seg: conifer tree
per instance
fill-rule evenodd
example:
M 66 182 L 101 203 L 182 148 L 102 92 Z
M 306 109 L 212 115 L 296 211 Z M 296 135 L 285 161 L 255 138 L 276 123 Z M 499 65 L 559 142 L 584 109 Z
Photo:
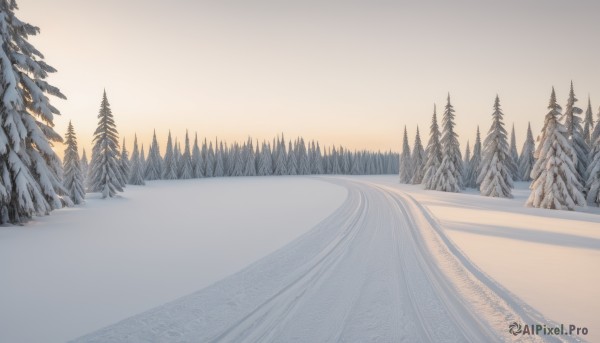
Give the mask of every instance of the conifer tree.
M 422 183 L 424 175 L 424 169 L 427 157 L 421 141 L 420 134 L 418 126 L 417 126 L 414 146 L 413 149 L 411 159 L 413 170 L 411 181 L 412 184 L 418 184 Z M 391 170 L 387 170 L 391 165 L 388 160 L 386 171 L 387 175 L 391 173 Z
M 531 181 L 531 171 L 535 163 L 535 159 L 534 155 L 535 151 L 535 144 L 534 139 L 532 133 L 530 124 L 528 122 L 527 136 L 522 149 L 521 154 L 519 158 L 519 170 L 520 180 L 525 181 Z
M 430 127 L 430 136 L 426 150 L 427 159 L 424 168 L 424 172 L 423 183 L 426 189 L 435 189 L 435 176 L 440 166 L 442 159 L 442 147 L 440 141 L 441 136 L 438 125 L 435 104 Z
M 82 154 L 80 161 L 80 165 L 82 174 L 83 187 L 84 191 L 88 189 L 89 187 L 88 182 L 89 164 L 87 156 L 85 149 L 83 149 Z
M 194 177 L 194 173 L 192 163 L 192 158 L 191 154 L 189 138 L 187 130 L 186 131 L 184 146 L 184 151 L 181 158 L 178 175 L 179 173 L 180 179 L 190 179 Z
M 66 99 L 59 89 L 51 85 L 45 80 L 50 73 L 57 71 L 43 61 L 44 56 L 28 41 L 28 37 L 39 34 L 39 28 L 24 22 L 16 17 L 15 12 L 18 8 L 15 0 L 0 1 L 0 35 L 1 39 L 0 56 L 0 88 L 2 96 L 0 100 L 0 225 L 8 223 L 17 224 L 25 222 L 35 215 L 42 215 L 71 202 L 62 183 L 62 163 L 52 148 L 52 142 L 62 142 L 62 137 L 53 130 L 54 115 L 60 115 L 59 110 L 50 104 L 49 95 Z
M 285 148 L 285 143 L 279 142 L 277 143 L 277 147 L 276 152 L 274 152 L 275 156 L 274 165 L 274 175 L 289 175 L 287 169 L 287 156 Z
M 468 139 L 467 142 L 465 150 L 465 154 L 463 160 L 463 178 L 464 176 L 463 184 L 466 188 L 467 186 L 467 182 L 468 176 L 470 172 L 470 164 L 471 156 L 470 143 Z
M 83 176 L 80 164 L 78 153 L 77 141 L 73 126 L 71 122 L 69 123 L 65 139 L 66 148 L 64 154 L 64 178 L 63 182 L 66 189 L 67 193 L 74 204 L 80 204 L 84 202 L 85 196 Z
M 208 150 L 207 151 L 205 162 L 205 170 L 204 168 L 205 173 L 205 177 L 214 177 L 214 167 L 216 162 L 215 159 L 215 153 L 211 142 L 210 141 Z M 204 146 L 206 146 L 206 142 L 205 140 Z
M 145 170 L 146 162 L 146 160 L 144 148 L 143 142 L 141 145 L 140 154 L 140 163 L 142 167 L 142 170 Z
M 272 173 L 271 167 L 272 168 L 271 162 L 270 149 L 267 143 L 263 141 L 262 147 L 257 163 L 257 175 L 262 176 L 271 175 Z
M 495 96 L 494 111 L 492 115 L 492 124 L 483 145 L 483 151 L 481 165 L 478 179 L 481 194 L 485 196 L 493 197 L 512 198 L 513 179 L 512 172 L 510 168 L 512 161 L 511 151 L 507 139 L 507 133 L 504 127 L 503 118 L 503 114 L 500 107 L 499 97 Z
M 401 156 L 400 161 L 400 171 L 399 175 L 400 179 L 400 183 L 404 183 L 405 184 L 410 183 L 412 176 L 413 170 L 413 166 L 411 162 L 411 152 L 408 140 L 406 125 L 404 128 L 403 141 L 403 147 Z
M 302 175 L 306 175 L 310 174 L 310 164 L 308 155 L 304 139 L 300 138 L 297 145 L 298 149 L 298 155 L 297 153 L 298 163 L 298 174 Z
M 293 148 L 292 143 L 290 140 L 289 144 L 287 158 L 286 167 L 287 171 L 287 175 L 297 175 L 298 171 L 298 166 L 297 162 L 296 153 Z
M 215 157 L 214 177 L 221 177 L 225 176 L 224 157 L 224 152 L 223 143 L 221 142 L 216 150 Z
M 93 192 L 101 192 L 102 198 L 113 197 L 119 192 L 123 191 L 121 183 L 122 177 L 119 160 L 119 151 L 118 134 L 110 106 L 105 91 L 104 92 L 98 117 L 99 121 L 98 126 L 94 134 L 92 156 L 90 167 L 90 190 Z
M 520 175 L 518 171 L 518 166 L 519 156 L 517 151 L 515 134 L 514 123 L 512 126 L 511 134 L 509 152 L 510 150 L 510 157 L 508 167 L 511 173 L 513 181 L 520 181 L 521 179 Z
M 244 155 L 245 155 L 244 162 L 243 171 L 243 175 L 248 176 L 256 176 L 257 172 L 256 167 L 257 163 L 253 145 L 252 140 L 249 138 L 246 144 Z M 257 150 L 258 152 L 258 145 Z
M 564 126 L 566 127 L 568 140 L 576 151 L 576 159 L 574 163 L 576 167 L 576 175 L 580 185 L 582 185 L 579 191 L 583 191 L 583 185 L 585 184 L 586 176 L 586 170 L 589 163 L 589 149 L 585 141 L 583 134 L 583 129 L 581 123 L 581 118 L 578 116 L 584 112 L 574 104 L 579 100 L 574 96 L 573 83 L 571 82 L 570 92 L 565 111 L 562 117 L 564 121 Z
M 439 191 L 454 192 L 459 192 L 463 188 L 462 181 L 462 159 L 457 135 L 454 130 L 454 110 L 450 100 L 450 96 L 448 94 L 447 103 L 442 121 L 443 125 L 443 130 L 440 142 L 442 146 L 442 161 L 439 168 L 436 173 L 435 178 L 435 185 L 434 189 Z
M 582 187 L 578 180 L 575 162 L 577 158 L 577 153 L 569 141 L 567 129 L 559 120 L 561 113 L 561 107 L 557 104 L 555 92 L 553 87 L 543 129 L 538 139 L 539 143 L 535 154 L 536 162 L 531 173 L 533 181 L 530 187 L 532 191 L 525 205 L 533 207 L 566 210 L 572 210 L 577 206 L 585 206 L 584 196 L 580 190 Z
M 203 163 L 204 158 L 199 146 L 198 141 L 197 132 L 195 135 L 194 142 L 192 150 L 192 155 L 191 159 L 193 172 L 193 178 L 200 178 L 204 177 L 204 161 Z
M 176 162 L 173 145 L 171 134 L 169 130 L 167 141 L 166 149 L 164 157 L 164 165 L 162 179 L 167 180 L 172 180 L 177 179 L 177 173 Z
M 586 143 L 590 150 L 592 149 L 592 143 L 594 142 L 592 139 L 592 135 L 594 128 L 594 124 L 592 110 L 590 97 L 588 95 L 588 105 L 585 114 L 583 132 L 583 136 Z
M 163 174 L 163 163 L 155 131 L 154 131 L 151 145 L 149 149 L 148 156 L 145 165 L 144 176 L 145 180 L 157 180 L 162 178 Z M 144 154 L 142 154 L 142 161 L 144 158 Z
M 588 202 L 597 205 L 595 206 L 600 206 L 600 107 L 597 116 L 597 120 L 594 126 L 594 128 L 590 136 L 593 143 L 591 146 L 590 155 L 590 163 L 586 172 L 587 176 L 586 184 L 587 198 Z
M 478 177 L 481 165 L 482 157 L 481 153 L 482 149 L 479 126 L 478 125 L 476 133 L 476 138 L 471 158 L 470 157 L 469 163 L 468 172 L 466 177 L 465 186 L 472 188 L 479 189 Z
M 136 134 L 134 137 L 134 142 L 132 154 L 130 162 L 131 168 L 129 175 L 128 184 L 133 185 L 145 185 L 143 177 L 143 163 L 140 157 L 140 153 L 138 149 L 137 136 Z M 143 151 L 142 154 L 143 156 Z
M 128 152 L 125 145 L 125 139 L 123 139 L 123 143 L 121 152 L 119 160 L 119 165 L 121 173 L 121 187 L 125 187 L 128 181 L 131 167 L 129 159 Z

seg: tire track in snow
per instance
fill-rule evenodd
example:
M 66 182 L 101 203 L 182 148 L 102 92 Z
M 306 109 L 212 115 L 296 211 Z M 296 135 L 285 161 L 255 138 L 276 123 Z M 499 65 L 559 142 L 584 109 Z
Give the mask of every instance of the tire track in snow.
M 310 231 L 277 251 L 254 263 L 243 270 L 205 289 L 127 319 L 78 339 L 74 342 L 338 342 L 361 342 L 370 341 L 393 342 L 477 342 L 512 341 L 506 330 L 510 321 L 541 320 L 540 316 L 501 288 L 477 269 L 444 235 L 434 218 L 412 198 L 393 189 L 371 183 L 335 177 L 322 179 L 348 188 L 348 197 L 341 207 Z

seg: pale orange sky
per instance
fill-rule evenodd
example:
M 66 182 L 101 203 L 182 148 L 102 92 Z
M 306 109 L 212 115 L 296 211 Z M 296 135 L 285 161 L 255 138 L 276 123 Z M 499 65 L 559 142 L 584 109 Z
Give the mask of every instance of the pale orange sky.
M 182 140 L 186 128 L 202 136 L 227 140 L 268 139 L 283 131 L 289 140 L 298 136 L 357 149 L 400 150 L 403 126 L 407 125 L 412 147 L 416 125 L 420 126 L 424 145 L 427 141 L 433 104 L 437 103 L 440 116 L 447 92 L 451 92 L 461 144 L 473 139 L 478 123 L 484 134 L 488 130 L 493 99 L 499 93 L 508 126 L 515 123 L 520 151 L 528 120 L 537 136 L 545 114 L 551 87 L 555 85 L 560 103 L 565 104 L 571 79 L 583 109 L 590 93 L 595 114 L 600 104 L 600 48 L 597 43 L 600 7 L 596 1 L 367 1 L 251 1 L 133 0 L 127 1 L 19 0 L 18 18 L 41 28 L 41 34 L 31 40 L 58 72 L 49 78 L 69 99 L 52 101 L 64 114 L 55 120 L 57 133 L 64 134 L 68 121 L 72 120 L 81 145 L 89 152 L 103 88 L 106 88 L 121 137 L 126 137 L 130 152 L 134 133 L 148 146 L 153 129 L 157 130 L 163 149 L 168 129 Z

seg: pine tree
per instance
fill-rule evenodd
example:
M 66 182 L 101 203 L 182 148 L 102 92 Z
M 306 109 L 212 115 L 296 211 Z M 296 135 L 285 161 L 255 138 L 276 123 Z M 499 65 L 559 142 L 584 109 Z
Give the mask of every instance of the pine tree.
M 64 154 L 64 178 L 63 182 L 69 196 L 74 204 L 79 204 L 83 203 L 85 198 L 84 183 L 78 152 L 77 141 L 73 126 L 70 121 L 65 138 L 65 142 L 66 148 Z
M 133 185 L 145 185 L 143 177 L 143 163 L 138 150 L 137 135 L 134 135 L 134 142 L 132 154 L 131 159 L 131 169 L 129 175 L 128 184 Z M 143 157 L 143 151 L 142 154 Z
M 272 170 L 270 149 L 267 143 L 263 141 L 262 148 L 258 158 L 257 165 L 257 175 L 261 176 L 272 175 Z
M 478 179 L 479 173 L 481 166 L 482 156 L 481 152 L 482 150 L 480 134 L 479 125 L 476 132 L 476 138 L 471 158 L 470 157 L 469 164 L 468 173 L 466 177 L 465 186 L 471 188 L 479 189 L 479 184 Z
M 236 143 L 233 147 L 232 156 L 229 175 L 232 176 L 242 176 L 243 174 L 243 163 L 241 154 L 241 150 L 238 144 Z
M 180 143 L 179 143 L 177 138 L 176 137 L 173 150 L 174 164 L 175 176 L 176 174 L 176 179 L 181 179 L 181 175 L 180 172 L 183 168 L 182 167 L 183 156 L 182 155 Z
M 298 165 L 296 155 L 296 153 L 293 148 L 291 140 L 289 143 L 286 166 L 287 174 L 288 175 L 297 175 L 298 173 Z
M 463 184 L 466 188 L 467 186 L 468 176 L 470 173 L 470 164 L 471 156 L 470 143 L 468 139 L 467 142 L 465 150 L 465 154 L 463 160 L 463 178 L 464 176 Z
M 279 142 L 277 144 L 277 148 L 275 153 L 274 168 L 274 175 L 288 175 L 287 166 L 287 156 L 285 148 L 285 143 Z
M 205 167 L 204 172 L 205 170 L 205 177 L 214 177 L 214 167 L 216 162 L 215 159 L 215 153 L 212 144 L 212 142 L 209 143 L 209 147 L 207 150 L 206 158 L 204 163 Z M 204 146 L 206 146 L 206 139 L 203 145 Z
M 587 201 L 596 205 L 596 206 L 600 206 L 600 140 L 600 136 L 597 136 L 595 141 L 594 141 L 590 163 L 588 167 L 587 174 L 588 176 L 586 184 L 587 196 Z M 600 124 L 600 120 L 596 124 L 596 125 Z
M 586 182 L 587 198 L 588 202 L 600 207 L 600 107 L 597 116 L 597 120 L 594 126 L 594 128 L 590 136 L 593 143 L 591 146 L 590 155 L 590 163 L 586 172 L 588 176 Z
M 171 134 L 169 130 L 166 149 L 163 161 L 164 161 L 164 165 L 162 179 L 167 180 L 172 180 L 177 179 L 177 173 L 176 162 L 173 145 Z
M 567 129 L 558 120 L 561 114 L 561 107 L 557 104 L 555 92 L 553 87 L 543 129 L 538 139 L 539 143 L 535 155 L 537 159 L 531 173 L 533 181 L 530 187 L 532 191 L 525 205 L 533 207 L 553 209 L 565 209 L 572 210 L 577 206 L 585 206 L 584 196 L 580 190 L 582 187 L 578 180 L 575 162 L 577 158 L 577 153 L 569 141 Z
M 146 160 L 143 142 L 141 145 L 140 154 L 140 163 L 142 167 L 142 170 L 145 170 L 146 162 Z
M 426 150 L 427 159 L 424 168 L 424 172 L 423 183 L 426 189 L 435 189 L 435 176 L 440 166 L 442 159 L 442 147 L 440 141 L 441 136 L 438 125 L 435 104 L 430 129 L 430 136 Z
M 243 176 L 256 176 L 256 154 L 255 156 L 252 140 L 249 138 L 243 149 Z
M 129 159 L 128 152 L 125 145 L 125 139 L 123 139 L 123 143 L 119 161 L 120 172 L 121 180 L 121 187 L 125 187 L 129 179 L 130 170 L 131 168 Z
M 90 190 L 93 192 L 98 192 L 102 193 L 102 198 L 113 197 L 119 192 L 123 191 L 121 184 L 121 173 L 119 159 L 119 151 L 118 134 L 110 106 L 104 90 L 101 106 L 98 117 L 99 119 L 98 127 L 94 133 L 92 157 L 90 165 Z
M 417 127 L 415 141 L 411 158 L 413 168 L 412 177 L 410 182 L 413 184 L 418 184 L 422 183 L 424 175 L 424 170 L 425 164 L 427 157 L 421 141 L 420 134 L 418 126 Z M 388 169 L 392 166 L 387 158 L 387 162 L 388 168 L 386 168 L 386 174 L 391 174 L 391 170 Z
M 450 100 L 450 95 L 448 95 L 447 102 L 442 122 L 443 126 L 442 138 L 440 142 L 442 146 L 442 161 L 439 168 L 436 173 L 435 178 L 435 190 L 449 192 L 459 192 L 463 188 L 462 181 L 462 159 L 457 135 L 454 131 L 454 110 Z
M 180 162 L 179 173 L 180 179 L 190 179 L 194 177 L 194 172 L 192 163 L 192 159 L 190 145 L 189 138 L 187 130 L 186 131 L 184 146 L 184 151 Z
M 510 150 L 510 158 L 508 161 L 508 167 L 511 173 L 513 181 L 520 181 L 521 179 L 520 175 L 518 171 L 518 166 L 519 156 L 517 151 L 515 134 L 514 123 L 512 126 L 511 134 L 509 152 Z
M 575 96 L 573 88 L 573 83 L 571 82 L 570 92 L 565 111 L 562 117 L 565 126 L 567 130 L 567 136 L 576 153 L 576 160 L 574 161 L 576 168 L 576 175 L 580 185 L 582 185 L 579 190 L 583 191 L 583 185 L 585 184 L 586 176 L 586 170 L 589 163 L 589 149 L 585 141 L 583 134 L 583 129 L 581 123 L 581 118 L 578 116 L 583 113 L 582 109 L 575 106 L 577 99 Z
M 493 121 L 487 136 L 483 144 L 483 151 L 481 165 L 478 179 L 481 194 L 485 196 L 494 197 L 512 198 L 513 178 L 511 168 L 512 158 L 510 149 L 507 140 L 507 132 L 504 127 L 503 118 L 503 114 L 500 107 L 499 97 L 495 96 L 494 111 L 492 115 Z
M 225 176 L 224 161 L 224 150 L 223 143 L 221 142 L 216 149 L 215 158 L 214 177 L 221 177 Z M 217 142 L 216 145 L 217 147 Z
M 534 139 L 532 133 L 530 124 L 528 122 L 527 136 L 522 149 L 521 154 L 519 158 L 519 173 L 521 181 L 531 181 L 531 171 L 535 163 L 535 159 L 534 155 L 535 151 L 535 144 Z
M 408 140 L 406 125 L 404 128 L 403 143 L 403 148 L 400 160 L 400 171 L 399 175 L 400 179 L 400 183 L 410 183 L 412 176 L 413 170 L 413 166 L 411 160 L 411 152 Z
M 80 161 L 80 165 L 82 174 L 83 186 L 84 191 L 89 188 L 88 180 L 89 166 L 87 155 L 85 149 L 83 149 L 82 154 Z
M 163 162 L 161 157 L 160 152 L 159 146 L 157 140 L 156 133 L 154 130 L 151 146 L 150 146 L 147 159 L 145 163 L 144 178 L 146 180 L 157 180 L 162 178 L 163 172 Z M 142 160 L 144 159 L 144 155 L 142 152 Z
M 193 178 L 200 178 L 204 177 L 203 160 L 203 156 L 198 143 L 197 132 L 195 135 L 194 142 L 192 150 L 192 158 L 191 156 L 192 170 Z
M 298 147 L 298 155 L 297 153 L 298 161 L 298 174 L 302 175 L 306 175 L 310 174 L 310 164 L 308 155 L 304 139 L 300 138 L 297 145 Z
M 594 142 L 592 139 L 592 135 L 594 128 L 594 124 L 590 97 L 588 95 L 588 105 L 585 114 L 583 132 L 583 136 L 586 143 L 590 150 L 592 149 L 592 143 Z
M 60 115 L 58 109 L 51 105 L 48 95 L 66 99 L 59 89 L 49 84 L 45 79 L 56 70 L 43 61 L 43 56 L 27 39 L 39 33 L 39 28 L 26 23 L 17 18 L 14 12 L 18 9 L 16 1 L 0 1 L 0 34 L 2 44 L 0 50 L 0 87 L 2 96 L 0 102 L 0 224 L 11 223 L 16 224 L 25 222 L 34 215 L 47 214 L 53 210 L 72 203 L 66 195 L 67 191 L 62 184 L 62 163 L 52 148 L 52 142 L 62 142 L 62 137 L 53 130 L 54 115 Z

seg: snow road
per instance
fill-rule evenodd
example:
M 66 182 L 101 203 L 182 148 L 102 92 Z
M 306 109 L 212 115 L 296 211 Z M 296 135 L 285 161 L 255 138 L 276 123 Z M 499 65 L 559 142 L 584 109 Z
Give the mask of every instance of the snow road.
M 507 329 L 510 322 L 533 323 L 546 323 L 542 317 L 480 271 L 446 237 L 433 217 L 410 196 L 382 185 L 337 177 L 324 179 L 348 188 L 348 197 L 341 207 L 310 231 L 282 248 L 235 274 L 202 290 L 80 338 L 74 342 L 287 342 L 291 341 L 312 342 L 363 342 L 370 341 L 393 342 L 488 342 L 513 340 Z M 531 336 L 531 341 L 541 340 L 541 336 Z

